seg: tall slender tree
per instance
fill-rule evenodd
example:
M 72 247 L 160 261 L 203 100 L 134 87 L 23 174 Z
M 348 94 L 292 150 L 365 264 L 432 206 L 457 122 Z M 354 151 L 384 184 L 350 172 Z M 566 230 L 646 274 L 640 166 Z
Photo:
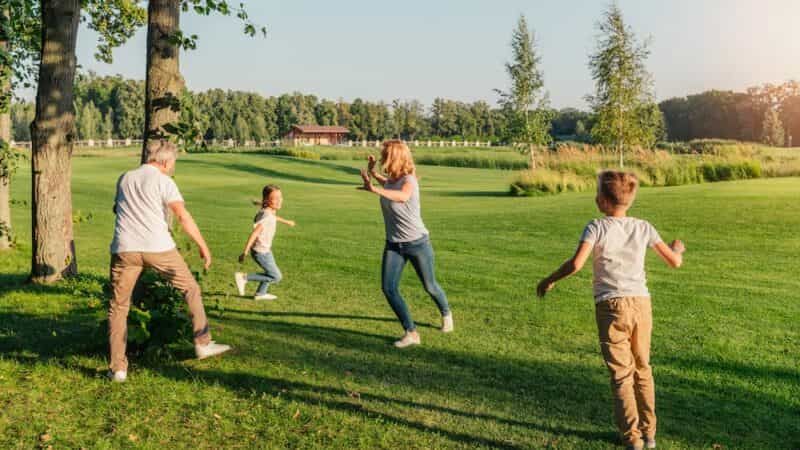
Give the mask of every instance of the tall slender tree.
M 645 66 L 645 62 L 650 53 L 648 49 L 648 42 L 639 41 L 630 27 L 625 23 L 621 9 L 616 3 L 612 3 L 603 14 L 602 19 L 597 23 L 598 39 L 596 50 L 590 57 L 589 64 L 595 84 L 595 94 L 587 97 L 596 116 L 596 121 L 591 131 L 594 140 L 604 145 L 615 146 L 618 152 L 620 168 L 624 166 L 624 153 L 627 146 L 644 145 L 654 142 L 657 129 L 656 124 L 662 122 L 651 117 L 653 113 L 661 114 L 656 108 L 649 107 L 654 103 L 652 91 L 652 79 Z
M 521 14 L 512 35 L 511 45 L 512 51 L 512 60 L 506 64 L 506 70 L 511 80 L 511 86 L 507 92 L 496 90 L 500 97 L 500 102 L 510 117 L 510 138 L 525 144 L 520 150 L 529 156 L 531 169 L 535 169 L 535 148 L 548 144 L 552 139 L 549 133 L 551 116 L 548 106 L 548 99 L 544 89 L 543 77 L 540 67 L 541 58 L 536 47 L 535 36 L 534 32 L 529 29 L 525 16 Z

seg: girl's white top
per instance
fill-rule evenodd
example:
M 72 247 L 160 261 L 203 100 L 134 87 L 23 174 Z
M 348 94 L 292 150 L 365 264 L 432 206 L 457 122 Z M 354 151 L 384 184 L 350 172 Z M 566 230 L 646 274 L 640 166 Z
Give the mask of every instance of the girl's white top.
M 253 246 L 253 251 L 260 253 L 267 253 L 271 251 L 272 244 L 276 231 L 277 220 L 274 213 L 265 208 L 260 210 L 254 219 L 254 223 L 253 228 L 256 228 L 259 224 L 262 225 L 262 230 L 258 235 Z

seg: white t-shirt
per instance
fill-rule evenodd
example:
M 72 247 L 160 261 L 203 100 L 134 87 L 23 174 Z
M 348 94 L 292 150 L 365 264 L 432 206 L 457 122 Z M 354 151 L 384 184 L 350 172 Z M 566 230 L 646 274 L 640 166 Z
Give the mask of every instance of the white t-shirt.
M 253 226 L 254 230 L 259 224 L 262 225 L 262 230 L 258 235 L 253 246 L 253 250 L 258 253 L 267 253 L 271 251 L 272 244 L 276 231 L 277 224 L 276 215 L 272 212 L 266 209 L 262 209 L 255 217 Z
M 644 266 L 647 248 L 654 246 L 662 241 L 656 229 L 647 221 L 631 217 L 607 217 L 593 220 L 585 227 L 580 241 L 593 244 L 593 290 L 596 303 L 618 297 L 642 296 L 649 297 Z
M 118 182 L 115 203 L 116 218 L 114 234 L 110 249 L 112 254 L 127 252 L 164 252 L 174 249 L 176 245 L 172 237 L 167 223 L 169 210 L 167 204 L 175 202 L 184 202 L 175 182 L 150 164 L 144 164 L 138 168 L 127 172 L 121 176 Z

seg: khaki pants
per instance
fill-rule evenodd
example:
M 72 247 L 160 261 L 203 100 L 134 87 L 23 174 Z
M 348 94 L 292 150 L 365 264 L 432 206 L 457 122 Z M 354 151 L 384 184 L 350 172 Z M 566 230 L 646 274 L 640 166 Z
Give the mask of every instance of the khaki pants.
M 655 438 L 656 428 L 654 383 L 649 360 L 652 326 L 652 314 L 650 297 L 622 297 L 600 302 L 596 306 L 596 318 L 602 355 L 610 372 L 612 389 L 614 396 L 616 424 L 626 445 L 640 445 L 642 436 Z
M 143 269 L 149 267 L 157 271 L 163 276 L 177 289 L 183 292 L 187 303 L 193 326 L 195 344 L 207 344 L 211 339 L 207 319 L 202 302 L 200 287 L 192 275 L 179 252 L 174 249 L 169 251 L 160 253 L 125 252 L 112 255 L 110 269 L 112 292 L 109 315 L 109 338 L 111 358 L 110 368 L 114 371 L 127 370 L 128 362 L 125 354 L 127 337 L 127 320 L 133 288 Z

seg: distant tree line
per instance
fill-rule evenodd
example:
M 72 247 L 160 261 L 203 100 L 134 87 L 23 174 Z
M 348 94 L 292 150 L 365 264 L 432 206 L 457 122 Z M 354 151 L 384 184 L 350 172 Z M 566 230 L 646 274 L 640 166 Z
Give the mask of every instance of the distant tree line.
M 371 140 L 398 137 L 406 139 L 461 139 L 503 142 L 509 139 L 510 112 L 503 108 L 493 107 L 485 101 L 466 102 L 436 98 L 428 108 L 418 100 L 395 100 L 390 103 L 369 101 L 358 98 L 352 101 L 322 99 L 297 92 L 267 97 L 254 93 L 216 89 L 201 92 L 184 92 L 181 105 L 190 110 L 205 139 L 268 140 L 282 138 L 294 124 L 340 125 L 351 129 L 350 138 Z M 99 76 L 90 72 L 77 75 L 75 90 L 76 131 L 78 139 L 140 138 L 144 125 L 144 82 L 116 76 Z M 591 122 L 589 114 L 571 108 L 554 115 L 553 131 L 562 135 L 574 135 L 576 130 L 588 130 Z M 34 105 L 28 102 L 20 102 L 11 105 L 13 137 L 16 141 L 30 141 L 29 125 L 33 117 Z
M 670 99 L 661 102 L 659 106 L 665 117 L 668 139 L 674 141 L 684 141 L 700 138 L 719 138 L 758 142 L 779 146 L 791 144 L 790 139 L 796 144 L 800 138 L 800 82 L 790 81 L 779 85 L 767 84 L 757 87 L 752 87 L 743 92 L 713 90 L 690 96 Z
M 494 107 L 484 101 L 466 102 L 436 98 L 428 108 L 417 100 L 395 100 L 391 103 L 366 101 L 358 98 L 351 102 L 335 101 L 297 93 L 267 97 L 247 92 L 213 89 L 197 93 L 185 92 L 184 104 L 192 109 L 205 139 L 264 140 L 279 139 L 295 124 L 341 125 L 351 130 L 350 138 L 371 140 L 398 137 L 406 139 L 461 139 L 506 142 L 511 140 L 511 115 L 507 107 Z M 658 106 L 663 115 L 667 134 L 658 137 L 672 141 L 684 141 L 703 138 L 718 138 L 765 143 L 781 146 L 800 140 L 800 83 L 792 81 L 782 84 L 753 87 L 741 92 L 712 90 L 698 94 L 662 101 Z M 99 76 L 89 73 L 78 75 L 75 89 L 76 131 L 78 139 L 139 138 L 143 129 L 144 82 L 116 76 Z M 592 113 L 573 108 L 552 110 L 550 133 L 554 140 L 593 142 L 590 132 L 596 122 Z M 13 140 L 30 141 L 29 125 L 35 110 L 31 103 L 21 102 L 11 105 Z

